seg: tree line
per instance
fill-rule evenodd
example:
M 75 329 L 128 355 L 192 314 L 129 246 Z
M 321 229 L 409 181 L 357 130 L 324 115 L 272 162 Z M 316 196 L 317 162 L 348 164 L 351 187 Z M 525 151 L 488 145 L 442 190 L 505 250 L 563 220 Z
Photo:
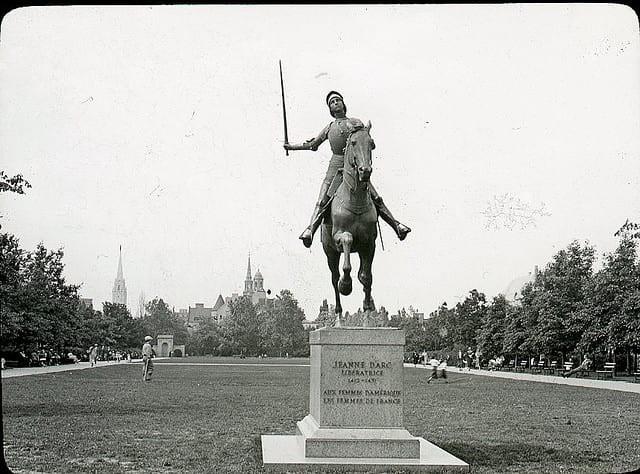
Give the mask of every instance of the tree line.
M 595 249 L 587 243 L 572 242 L 564 249 L 558 252 L 533 281 L 525 284 L 518 299 L 510 302 L 502 293 L 488 302 L 485 294 L 475 289 L 471 290 L 463 301 L 450 308 L 445 301 L 422 322 L 401 313 L 391 316 L 390 325 L 406 329 L 407 351 L 435 351 L 454 354 L 471 348 L 478 351 L 485 360 L 502 355 L 507 361 L 544 356 L 546 360 L 556 360 L 560 363 L 573 358 L 580 359 L 587 353 L 600 366 L 606 361 L 616 362 L 629 371 L 637 367 L 637 355 L 640 349 L 640 267 L 637 254 L 637 233 L 619 232 L 620 240 L 616 250 L 604 255 L 601 269 L 595 270 Z M 630 230 L 636 229 L 627 225 Z
M 273 299 L 265 303 L 253 304 L 249 297 L 243 296 L 230 302 L 229 315 L 219 322 L 205 321 L 194 333 L 190 341 L 190 353 L 202 355 L 237 355 L 300 356 L 309 356 L 308 333 L 302 326 L 306 316 L 291 292 L 285 289 Z
M 82 356 L 90 345 L 96 344 L 109 350 L 134 351 L 139 350 L 145 335 L 173 334 L 175 344 L 185 344 L 189 353 L 230 355 L 235 354 L 303 355 L 308 354 L 307 334 L 303 327 L 304 314 L 289 290 L 283 290 L 270 306 L 254 306 L 248 298 L 242 297 L 231 303 L 231 315 L 219 324 L 213 320 L 205 321 L 194 334 L 189 334 L 184 323 L 162 298 L 157 297 L 145 304 L 142 318 L 133 318 L 126 305 L 104 302 L 100 311 L 84 304 L 78 295 L 79 285 L 67 283 L 64 276 L 63 250 L 48 251 L 41 242 L 33 252 L 21 248 L 16 237 L 7 233 L 0 233 L 0 331 L 3 351 L 22 351 L 26 354 L 45 348 L 60 354 L 71 352 Z

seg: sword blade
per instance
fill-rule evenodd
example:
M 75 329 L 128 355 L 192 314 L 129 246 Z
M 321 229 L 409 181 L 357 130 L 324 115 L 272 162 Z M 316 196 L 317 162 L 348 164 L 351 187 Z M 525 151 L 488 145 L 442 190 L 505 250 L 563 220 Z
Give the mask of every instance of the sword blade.
M 285 95 L 284 89 L 282 69 L 281 60 L 279 60 L 280 78 L 281 85 L 282 103 L 283 112 L 284 134 L 284 143 L 288 145 L 288 135 L 287 118 L 286 114 Z M 288 155 L 288 150 L 285 150 L 287 157 Z

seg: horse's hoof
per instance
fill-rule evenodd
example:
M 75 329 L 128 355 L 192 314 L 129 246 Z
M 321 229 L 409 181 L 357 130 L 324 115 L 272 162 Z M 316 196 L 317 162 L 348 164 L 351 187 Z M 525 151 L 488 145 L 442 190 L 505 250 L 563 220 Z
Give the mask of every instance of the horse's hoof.
M 351 281 L 347 282 L 346 282 L 341 279 L 338 284 L 339 292 L 343 295 L 347 296 L 347 295 L 351 294 L 352 290 L 352 285 Z

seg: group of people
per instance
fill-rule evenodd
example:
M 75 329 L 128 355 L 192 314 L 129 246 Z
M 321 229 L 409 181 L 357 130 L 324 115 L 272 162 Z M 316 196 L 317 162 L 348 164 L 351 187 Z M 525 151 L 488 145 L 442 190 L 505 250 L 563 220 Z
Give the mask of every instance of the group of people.
M 430 374 L 426 382 L 429 383 L 434 379 L 443 379 L 448 384 L 447 375 L 447 363 L 448 357 L 444 357 L 439 359 L 434 356 L 427 362 L 430 367 Z
M 71 351 L 62 353 L 49 349 L 39 349 L 41 350 L 32 352 L 28 358 L 22 351 L 20 354 L 23 359 L 28 359 L 28 366 L 33 367 L 41 367 L 58 365 L 62 363 L 78 363 L 78 357 Z
M 152 343 L 153 338 L 149 335 L 145 336 L 143 346 L 140 354 L 127 351 L 125 356 L 121 351 L 108 351 L 105 353 L 108 358 L 107 360 L 114 360 L 120 362 L 124 356 L 129 363 L 133 357 L 141 356 L 143 364 L 142 374 L 142 378 L 145 382 L 150 381 L 154 370 L 152 359 L 156 356 L 156 353 L 151 343 Z M 99 348 L 98 344 L 94 344 L 88 349 L 89 361 L 92 368 L 96 364 L 98 359 Z
M 88 359 L 91 367 L 95 366 L 99 360 L 120 362 L 123 360 L 131 361 L 132 358 L 135 358 L 135 354 L 130 351 L 121 351 L 102 348 L 102 350 L 98 344 L 92 344 L 87 350 Z
M 503 367 L 504 363 L 505 357 L 501 355 L 502 356 L 495 356 L 490 359 L 488 363 L 488 369 L 489 371 L 498 370 Z

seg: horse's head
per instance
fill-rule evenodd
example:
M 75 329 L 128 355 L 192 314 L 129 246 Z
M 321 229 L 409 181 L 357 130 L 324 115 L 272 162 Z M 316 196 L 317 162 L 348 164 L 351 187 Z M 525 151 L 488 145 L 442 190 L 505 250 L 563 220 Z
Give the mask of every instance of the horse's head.
M 367 126 L 356 129 L 349 136 L 345 152 L 345 166 L 351 166 L 357 175 L 360 182 L 368 182 L 372 172 L 372 150 L 375 149 L 375 144 L 369 133 L 371 128 L 371 122 L 368 122 Z

